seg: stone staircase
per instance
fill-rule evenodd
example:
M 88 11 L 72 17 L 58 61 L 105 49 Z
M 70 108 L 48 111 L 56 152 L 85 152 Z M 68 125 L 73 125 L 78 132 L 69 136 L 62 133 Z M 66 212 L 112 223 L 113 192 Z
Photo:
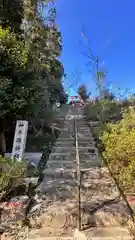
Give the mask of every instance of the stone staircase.
M 28 240 L 33 239 L 39 240 L 52 239 L 72 239 L 83 240 L 82 236 L 85 236 L 85 239 L 104 239 L 108 240 L 115 239 L 131 239 L 128 232 L 126 223 L 130 221 L 130 215 L 129 210 L 123 200 L 120 196 L 114 182 L 110 176 L 108 170 L 101 164 L 101 160 L 95 147 L 95 143 L 89 128 L 87 125 L 83 116 L 83 110 L 79 108 L 76 110 L 71 107 L 66 117 L 64 129 L 61 134 L 52 150 L 44 174 L 44 179 L 38 190 L 44 198 L 43 228 L 30 234 Z M 76 115 L 80 163 L 81 175 L 81 198 L 82 220 L 83 235 L 77 235 L 77 237 L 73 237 L 73 233 L 76 227 L 77 215 L 77 191 L 75 174 L 76 170 L 75 148 L 74 133 L 73 131 L 74 127 L 74 123 L 73 116 Z
M 115 227 L 117 228 L 109 228 L 101 229 L 99 228 L 95 230 L 96 229 L 91 229 L 91 231 L 87 232 L 88 231 L 82 232 L 74 231 L 73 236 L 71 237 L 43 237 L 44 233 L 39 235 L 39 233 L 38 232 L 34 232 L 28 239 L 29 240 L 64 240 L 125 240 L 132 240 L 132 239 L 129 235 L 127 231 L 128 230 L 123 229 L 119 227 Z

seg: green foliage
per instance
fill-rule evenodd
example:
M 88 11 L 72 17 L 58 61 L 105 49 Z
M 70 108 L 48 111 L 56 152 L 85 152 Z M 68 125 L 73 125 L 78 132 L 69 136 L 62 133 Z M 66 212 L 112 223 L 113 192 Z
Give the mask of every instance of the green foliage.
M 111 101 L 115 99 L 115 95 L 106 88 L 106 89 L 103 90 L 103 94 L 102 94 L 104 99 L 109 100 Z
M 24 26 L 24 32 L 25 38 L 29 45 L 30 50 L 29 55 L 29 68 L 36 73 L 35 81 L 38 87 L 37 88 L 42 86 L 41 92 L 42 94 L 42 98 L 40 97 L 41 106 L 43 103 L 45 107 L 48 107 L 50 102 L 53 103 L 61 98 L 61 101 L 65 100 L 65 96 L 63 87 L 61 81 L 61 79 L 64 73 L 64 69 L 61 63 L 58 59 L 61 53 L 62 47 L 61 34 L 58 29 L 56 25 L 56 10 L 53 4 L 51 4 L 55 1 L 43 0 L 44 1 L 38 0 L 36 4 L 34 1 L 26 0 L 24 2 L 24 18 L 26 22 L 26 26 Z M 40 79 L 40 84 L 38 84 L 37 79 L 37 74 Z M 41 6 L 41 2 L 43 11 L 37 6 Z
M 60 99 L 61 102 L 66 101 L 66 97 L 64 91 L 61 81 L 64 71 L 63 66 L 57 58 L 60 55 L 62 47 L 61 39 L 61 35 L 56 26 L 55 21 L 55 9 L 52 3 L 49 8 L 48 5 L 49 1 L 35 1 L 25 0 L 23 3 L 23 8 L 22 17 L 26 23 L 26 26 L 23 22 L 23 30 L 18 32 L 14 31 L 14 28 L 10 28 L 11 24 L 6 24 L 10 27 L 3 30 L 3 24 L 0 30 L 0 102 L 0 117 L 3 118 L 8 117 L 12 118 L 19 116 L 24 118 L 28 116 L 36 116 L 42 113 L 42 119 L 46 116 L 44 113 L 46 108 L 52 109 L 52 105 L 50 108 L 50 103 L 54 102 Z M 39 7 L 42 2 L 44 8 L 48 8 L 45 19 Z M 13 21 L 12 17 L 5 15 L 8 23 Z M 8 1 L 7 7 L 10 9 L 16 1 L 14 0 L 11 7 Z M 16 8 L 20 7 L 16 4 Z M 3 7 L 3 12 L 4 10 L 5 4 Z M 19 9 L 17 13 L 20 14 Z
M 117 121 L 121 119 L 122 113 L 122 107 L 119 103 L 118 105 L 117 102 L 113 102 L 110 100 L 103 98 L 102 100 L 101 98 L 100 104 L 101 114 L 99 114 L 99 118 L 102 123 L 106 123 L 110 121 Z
M 99 116 L 101 112 L 101 106 L 100 102 L 91 101 L 90 103 L 89 101 L 89 103 L 85 105 L 84 112 L 85 115 L 88 120 L 95 121 L 99 121 Z
M 28 62 L 28 54 L 29 56 L 28 46 L 26 42 L 18 38 L 15 33 L 9 32 L 9 29 L 3 30 L 1 27 L 0 32 L 0 53 L 1 51 L 0 58 L 0 117 L 4 117 L 8 115 L 14 115 L 18 114 L 23 115 L 22 111 L 27 113 L 27 111 L 26 110 L 31 103 L 31 101 L 36 99 L 33 99 L 33 95 L 31 93 L 32 89 L 29 86 L 25 80 L 27 74 L 26 73 L 27 66 Z
M 84 109 L 84 113 L 86 116 L 88 120 L 95 121 L 99 121 L 103 124 L 104 123 L 106 123 L 110 121 L 117 121 L 121 119 L 121 113 L 122 107 L 121 105 L 104 98 L 97 101 L 92 101 L 87 104 Z
M 97 77 L 100 79 L 102 79 L 106 77 L 106 72 L 102 71 L 98 71 L 97 73 Z M 100 61 L 98 60 L 95 62 L 98 63 Z
M 43 125 L 51 123 L 54 119 L 55 115 L 55 111 L 53 111 L 53 105 L 57 101 L 64 103 L 68 100 L 64 90 L 61 80 L 64 73 L 64 67 L 58 59 L 61 53 L 62 47 L 61 33 L 60 33 L 56 24 L 56 9 L 51 0 L 33 0 L 35 1 L 27 0 L 20 1 L 14 0 L 12 1 L 6 0 L 7 6 L 3 0 L 1 6 L 0 13 L 3 13 L 0 17 L 1 22 L 0 35 L 0 119 L 5 123 L 2 130 L 4 136 L 4 128 L 8 128 L 6 123 L 17 119 L 29 119 L 32 117 L 37 119 L 43 121 Z M 7 12 L 11 10 L 11 14 Z M 15 22 L 18 18 L 18 23 Z M 3 138 L 1 142 L 4 142 Z
M 133 191 L 135 190 L 134 186 L 135 174 L 135 143 L 134 145 L 135 139 L 135 113 L 134 109 L 131 110 L 131 109 L 123 113 L 123 119 L 118 123 L 108 124 L 107 126 L 107 130 L 101 135 L 100 139 L 102 142 L 104 146 L 104 151 L 102 155 L 106 162 L 108 162 L 115 176 L 118 180 L 121 187 L 126 191 Z
M 20 28 L 23 16 L 23 0 L 5 0 L 1 0 L 0 3 L 0 25 L 5 28 L 5 27 L 9 26 L 10 28 L 16 32 L 20 31 Z
M 23 41 L 18 39 L 17 38 L 16 34 L 9 32 L 9 30 L 8 29 L 2 30 L 4 29 L 0 28 L 0 67 L 1 65 L 0 71 L 0 75 L 4 75 L 8 72 L 11 71 L 20 70 L 20 68 L 24 68 L 27 63 L 28 59 L 28 48 L 27 44 Z
M 88 99 L 90 95 L 91 94 L 87 92 L 87 89 L 85 85 L 81 85 L 78 89 L 78 93 L 80 96 L 84 101 Z
M 131 94 L 133 95 L 130 95 L 128 99 L 129 103 L 131 106 L 135 106 L 135 94 Z
M 4 198 L 13 190 L 18 186 L 22 184 L 23 184 L 24 180 L 23 179 L 26 173 L 27 164 L 26 161 L 19 162 L 15 159 L 8 158 L 4 158 L 0 156 L 0 191 L 0 200 Z

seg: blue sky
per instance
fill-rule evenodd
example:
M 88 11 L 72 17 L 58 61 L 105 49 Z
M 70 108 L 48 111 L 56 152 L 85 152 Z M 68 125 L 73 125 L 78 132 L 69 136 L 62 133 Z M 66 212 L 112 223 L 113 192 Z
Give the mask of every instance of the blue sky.
M 88 50 L 82 45 L 83 39 L 80 35 L 83 27 L 89 40 L 89 44 L 95 55 L 98 55 L 103 62 L 105 70 L 109 73 L 106 82 L 110 87 L 111 85 L 114 91 L 118 85 L 121 89 L 129 88 L 131 91 L 135 91 L 135 0 L 82 0 L 56 0 L 57 14 L 57 21 L 59 28 L 62 33 L 63 43 L 63 49 L 61 59 L 64 65 L 66 74 L 67 72 L 70 83 L 71 81 L 75 92 L 79 84 L 85 83 L 90 91 L 95 95 L 95 85 L 89 72 L 89 68 L 87 66 L 87 58 L 81 53 Z

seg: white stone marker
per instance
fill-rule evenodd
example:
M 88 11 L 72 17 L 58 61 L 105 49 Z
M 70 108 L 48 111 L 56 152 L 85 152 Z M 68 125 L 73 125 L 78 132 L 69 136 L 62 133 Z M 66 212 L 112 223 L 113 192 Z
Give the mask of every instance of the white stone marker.
M 19 162 L 22 160 L 26 144 L 27 135 L 28 127 L 28 121 L 22 121 L 18 120 L 16 124 L 16 126 L 14 140 L 12 151 L 12 158 L 16 158 Z

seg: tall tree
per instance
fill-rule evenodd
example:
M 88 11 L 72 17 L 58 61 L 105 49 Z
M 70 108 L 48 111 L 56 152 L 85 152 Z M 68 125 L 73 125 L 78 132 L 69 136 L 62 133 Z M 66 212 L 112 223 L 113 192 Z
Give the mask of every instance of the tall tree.
M 85 101 L 89 98 L 90 94 L 90 92 L 88 93 L 86 86 L 84 84 L 82 85 L 78 88 L 78 93 L 82 99 L 84 101 Z
M 60 62 L 57 58 L 60 56 L 62 47 L 61 35 L 56 26 L 55 19 L 55 7 L 52 5 L 45 18 L 44 18 L 40 10 L 41 2 L 46 8 L 49 1 L 37 1 L 23 0 L 23 11 L 20 11 L 20 5 L 15 4 L 17 12 L 20 19 L 18 27 L 15 27 L 16 19 L 9 15 L 3 14 L 2 26 L 0 29 L 0 52 L 1 50 L 0 60 L 0 119 L 2 123 L 6 123 L 6 119 L 26 118 L 28 116 L 38 116 L 39 112 L 42 113 L 43 118 L 47 106 L 50 108 L 52 91 L 53 93 L 56 88 L 55 101 L 59 97 L 64 96 L 64 90 L 61 81 L 62 76 L 64 72 L 63 68 Z M 4 139 L 4 124 L 1 128 L 1 139 Z M 10 1 L 7 0 L 8 5 L 7 5 L 10 10 Z M 5 147 L 2 147 L 1 153 L 5 151 Z M 14 4 L 18 0 L 13 0 Z M 3 144 L 4 140 L 2 140 Z
M 115 99 L 115 95 L 110 91 L 109 92 L 109 88 L 108 90 L 107 88 L 103 90 L 103 98 L 111 101 L 114 99 Z
M 40 80 L 44 82 L 42 82 L 42 89 L 44 85 L 44 90 L 47 94 L 47 98 L 51 97 L 52 93 L 51 92 L 58 88 L 62 89 L 61 79 L 64 73 L 63 67 L 57 58 L 60 56 L 62 48 L 61 35 L 57 28 L 55 21 L 56 15 L 55 7 L 52 4 L 49 10 L 47 4 L 45 3 L 49 1 L 42 1 L 43 6 L 42 7 L 46 9 L 47 7 L 46 13 L 48 10 L 48 16 L 44 17 L 42 12 L 39 13 L 35 3 L 30 5 L 30 1 L 27 0 L 28 8 L 25 1 L 25 19 L 27 23 L 27 27 L 25 30 L 25 37 L 27 40 L 31 49 L 30 53 L 30 64 L 35 72 L 40 72 Z M 55 100 L 57 100 L 59 96 L 59 92 L 57 91 L 58 95 L 57 95 Z M 33 14 L 27 9 L 31 8 L 33 12 Z M 42 4 L 40 1 L 38 3 Z M 64 88 L 63 91 L 64 94 Z
M 96 84 L 99 96 L 100 97 L 102 97 L 103 92 L 104 88 L 104 79 L 106 78 L 107 72 L 103 69 L 100 58 L 94 54 L 89 44 L 88 38 L 87 37 L 85 33 L 83 32 L 82 31 L 82 36 L 85 43 L 86 51 L 86 52 L 82 53 L 87 57 L 88 61 L 88 67 L 93 77 Z

